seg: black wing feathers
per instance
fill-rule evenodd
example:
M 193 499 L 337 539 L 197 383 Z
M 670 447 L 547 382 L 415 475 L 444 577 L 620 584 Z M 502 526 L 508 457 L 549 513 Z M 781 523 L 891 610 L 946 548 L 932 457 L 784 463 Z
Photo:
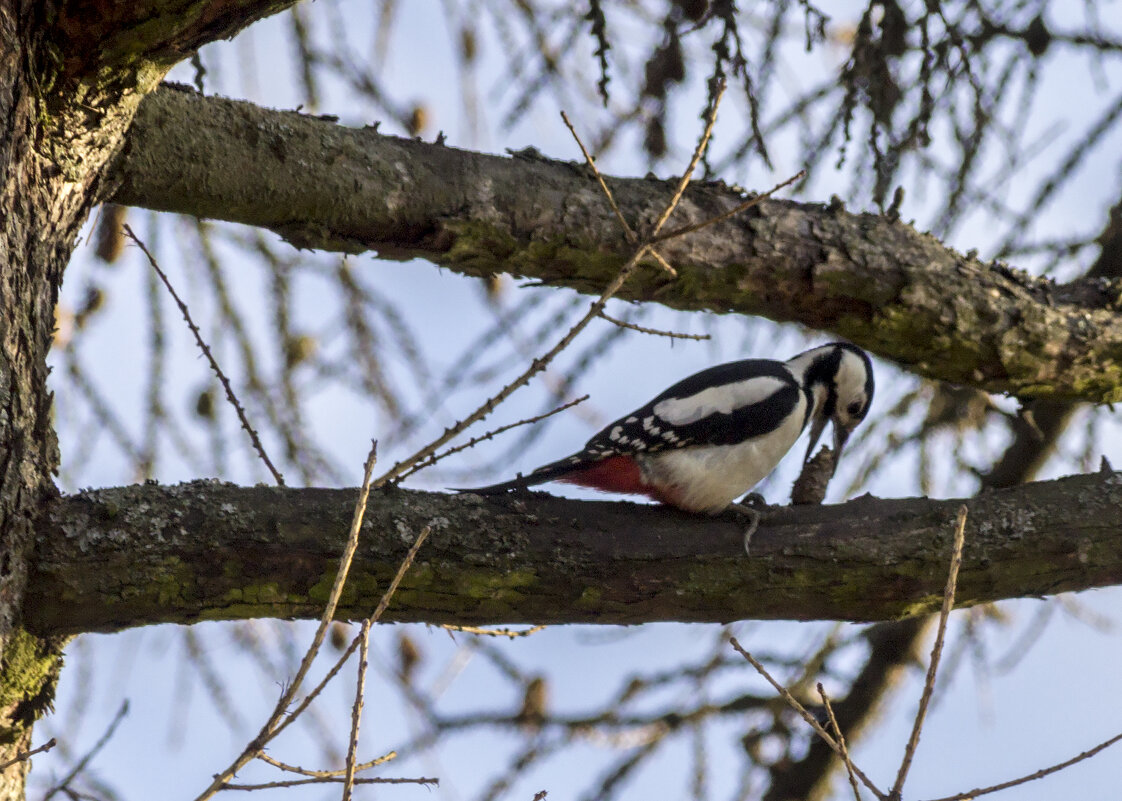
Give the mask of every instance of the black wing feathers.
M 764 434 L 775 429 L 797 404 L 801 390 L 786 367 L 780 362 L 761 359 L 748 359 L 716 366 L 693 375 L 670 387 L 639 409 L 607 426 L 589 440 L 582 453 L 602 458 L 618 453 L 652 452 L 693 445 L 730 445 Z M 654 410 L 661 402 L 677 398 L 689 398 L 710 389 L 762 377 L 777 379 L 784 383 L 775 392 L 754 403 L 732 409 L 730 413 L 711 413 L 689 424 L 673 424 L 659 417 Z
M 505 482 L 468 491 L 487 494 L 522 488 L 555 480 L 581 467 L 601 461 L 615 455 L 658 452 L 673 448 L 706 445 L 732 445 L 767 433 L 775 429 L 796 406 L 802 390 L 782 362 L 763 359 L 748 359 L 715 366 L 688 377 L 670 387 L 642 407 L 610 424 L 591 438 L 582 450 L 570 456 L 539 468 L 530 474 Z M 686 424 L 673 424 L 657 415 L 654 408 L 664 401 L 690 398 L 703 392 L 760 377 L 778 379 L 782 384 L 755 402 L 734 407 L 727 413 L 714 411 Z

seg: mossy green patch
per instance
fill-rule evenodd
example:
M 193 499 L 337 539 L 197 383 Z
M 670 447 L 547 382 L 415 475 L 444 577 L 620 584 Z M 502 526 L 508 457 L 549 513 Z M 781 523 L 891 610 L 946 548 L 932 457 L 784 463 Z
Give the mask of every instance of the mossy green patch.
M 523 596 L 517 589 L 531 586 L 535 582 L 536 574 L 530 570 L 503 572 L 486 572 L 481 570 L 464 573 L 456 580 L 460 594 L 473 599 L 501 599 L 512 601 Z
M 506 230 L 499 226 L 483 221 L 468 221 L 450 225 L 450 229 L 456 236 L 446 256 L 447 261 L 468 272 L 483 273 L 502 271 L 506 261 L 519 247 L 518 241 Z
M 575 604 L 578 608 L 590 610 L 595 610 L 601 608 L 603 593 L 599 588 L 590 586 L 584 589 Z
M 15 628 L 5 644 L 3 661 L 0 667 L 0 708 L 9 709 L 16 708 L 11 717 L 20 724 L 30 725 L 37 717 L 48 709 L 53 695 L 53 688 L 61 663 L 61 653 L 47 641 L 37 638 L 21 628 Z M 15 742 L 22 734 L 22 725 L 0 727 L 0 742 L 7 743 Z

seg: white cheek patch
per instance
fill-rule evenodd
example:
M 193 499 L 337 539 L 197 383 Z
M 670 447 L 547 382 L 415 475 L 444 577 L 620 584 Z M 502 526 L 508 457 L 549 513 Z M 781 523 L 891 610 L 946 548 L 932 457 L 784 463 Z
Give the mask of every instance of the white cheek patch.
M 672 426 L 681 426 L 690 424 L 714 414 L 730 414 L 735 410 L 761 402 L 788 386 L 789 382 L 773 376 L 760 376 L 747 380 L 706 389 L 685 398 L 669 398 L 655 405 L 653 410 L 657 416 Z

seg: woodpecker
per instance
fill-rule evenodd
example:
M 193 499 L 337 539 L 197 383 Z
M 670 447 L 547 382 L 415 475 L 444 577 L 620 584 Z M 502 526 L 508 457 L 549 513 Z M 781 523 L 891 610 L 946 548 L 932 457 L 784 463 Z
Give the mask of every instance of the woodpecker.
M 676 383 L 643 406 L 605 427 L 576 453 L 506 482 L 464 491 L 480 494 L 494 494 L 552 481 L 564 482 L 613 493 L 644 495 L 689 512 L 716 515 L 732 506 L 756 517 L 745 541 L 759 520 L 758 514 L 734 503 L 773 470 L 809 424 L 810 442 L 803 462 L 809 461 L 828 421 L 833 423 L 835 464 L 848 437 L 866 415 L 873 397 L 874 381 L 870 359 L 864 351 L 848 343 L 838 342 L 810 349 L 784 362 L 768 359 L 747 359 L 711 367 Z

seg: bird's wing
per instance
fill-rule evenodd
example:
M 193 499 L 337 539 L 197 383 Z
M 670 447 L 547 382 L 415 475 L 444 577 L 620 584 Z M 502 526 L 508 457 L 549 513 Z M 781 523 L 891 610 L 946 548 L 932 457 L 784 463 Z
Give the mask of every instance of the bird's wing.
M 692 376 L 672 386 L 641 408 L 607 426 L 592 438 L 577 456 L 604 458 L 618 454 L 631 454 L 694 446 L 714 446 L 734 444 L 770 433 L 797 405 L 802 391 L 791 373 L 778 361 L 752 359 L 720 365 Z
M 528 475 L 492 485 L 464 490 L 480 494 L 493 494 L 559 480 L 616 456 L 631 456 L 693 446 L 714 446 L 734 444 L 771 432 L 797 406 L 802 390 L 790 372 L 782 363 L 769 360 L 749 359 L 720 365 L 695 374 L 672 386 L 642 407 L 610 424 L 591 438 L 582 450 L 562 459 L 540 467 Z

